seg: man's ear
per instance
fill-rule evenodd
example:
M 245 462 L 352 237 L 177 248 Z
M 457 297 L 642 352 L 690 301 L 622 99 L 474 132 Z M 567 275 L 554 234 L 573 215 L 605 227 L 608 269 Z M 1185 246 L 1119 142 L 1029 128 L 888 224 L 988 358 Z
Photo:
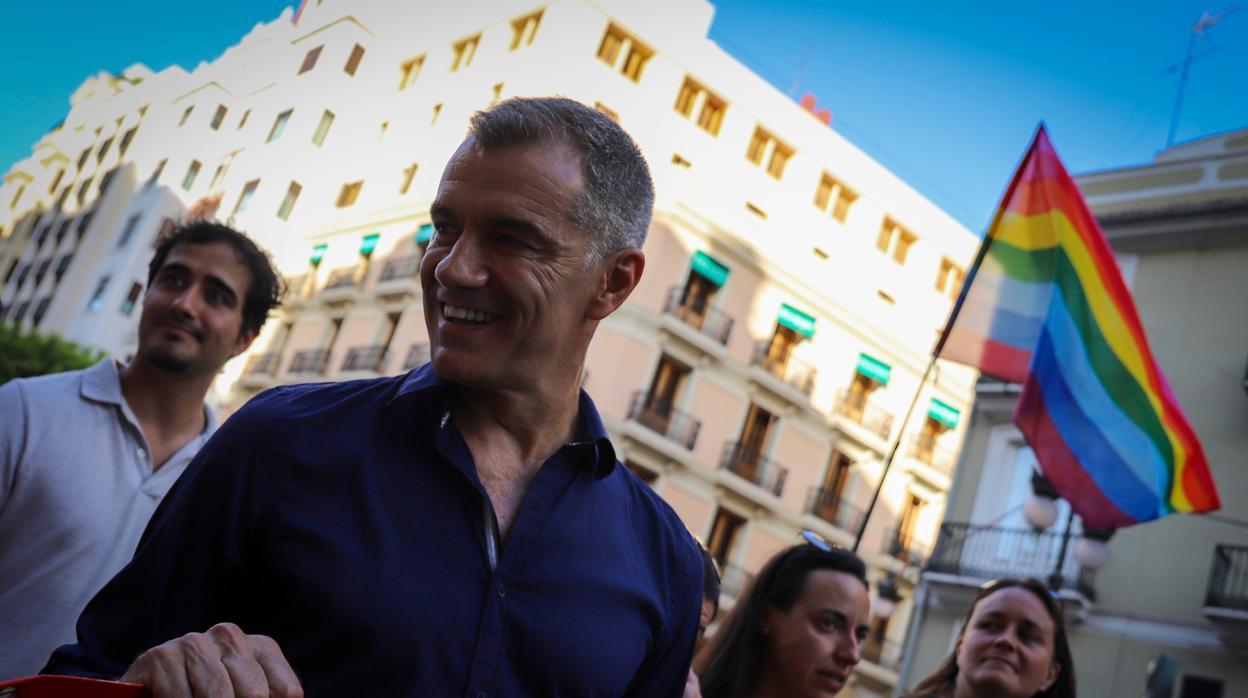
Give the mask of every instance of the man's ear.
M 234 350 L 230 355 L 231 359 L 246 351 L 256 338 L 258 334 L 256 330 L 247 330 L 241 332 L 236 342 Z
M 616 252 L 600 263 L 601 278 L 594 297 L 587 311 L 589 317 L 594 320 L 602 320 L 621 306 L 636 287 L 640 280 L 645 266 L 645 255 L 641 249 L 631 248 Z

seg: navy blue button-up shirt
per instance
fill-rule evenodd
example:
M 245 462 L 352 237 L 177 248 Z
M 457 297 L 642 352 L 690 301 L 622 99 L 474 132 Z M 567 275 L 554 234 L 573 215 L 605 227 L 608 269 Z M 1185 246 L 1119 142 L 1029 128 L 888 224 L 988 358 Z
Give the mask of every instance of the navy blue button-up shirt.
M 680 696 L 690 664 L 701 599 L 701 563 L 696 544 L 672 510 L 616 459 L 592 401 L 582 392 L 577 438 L 545 461 L 525 495 L 493 571 L 486 553 L 488 497 L 448 408 L 447 387 L 428 365 L 405 376 L 344 383 L 283 387 L 259 395 L 225 423 L 170 492 L 150 522 L 133 560 L 92 600 L 78 622 L 78 643 L 57 649 L 44 672 L 114 676 L 122 674 L 137 654 L 165 641 L 227 621 L 276 639 L 310 695 L 445 696 Z

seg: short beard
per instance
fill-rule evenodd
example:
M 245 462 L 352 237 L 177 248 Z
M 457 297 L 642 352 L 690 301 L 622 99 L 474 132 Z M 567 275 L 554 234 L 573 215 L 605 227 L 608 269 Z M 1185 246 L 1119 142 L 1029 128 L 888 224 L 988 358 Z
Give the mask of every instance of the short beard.
M 178 359 L 161 352 L 148 349 L 142 349 L 141 352 L 144 359 L 153 366 L 173 374 L 184 375 L 191 372 L 192 365 L 189 361 Z

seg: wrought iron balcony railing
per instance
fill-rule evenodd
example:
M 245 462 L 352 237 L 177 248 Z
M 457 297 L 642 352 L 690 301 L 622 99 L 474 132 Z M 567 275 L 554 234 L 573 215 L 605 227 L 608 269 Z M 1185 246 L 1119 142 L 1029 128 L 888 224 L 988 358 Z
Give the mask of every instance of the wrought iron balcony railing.
M 289 372 L 293 374 L 309 374 L 322 373 L 324 370 L 324 366 L 328 358 L 328 350 L 324 349 L 317 349 L 297 352 L 294 356 L 290 365 Z
M 1072 552 L 1075 545 L 1082 536 L 1071 534 L 1065 557 L 1059 562 L 1058 557 L 1062 550 L 1063 532 L 1036 532 L 1030 529 L 1019 529 L 946 522 L 941 524 L 940 532 L 927 565 L 929 571 L 938 572 L 987 580 L 1002 577 L 1033 577 L 1046 581 L 1056 572 L 1060 574 L 1063 588 L 1074 588 L 1091 600 L 1095 600 L 1094 572 L 1079 565 Z
M 806 395 L 810 395 L 813 389 L 816 375 L 816 368 L 812 365 L 793 356 L 781 357 L 774 356 L 771 351 L 772 341 L 764 340 L 755 344 L 752 363 L 762 368 L 798 391 Z
M 266 353 L 256 354 L 249 357 L 243 371 L 243 376 L 262 375 L 275 375 L 280 358 L 280 352 L 268 352 Z
M 887 439 L 890 432 L 893 419 L 892 414 L 870 403 L 865 394 L 853 394 L 846 390 L 841 390 L 836 397 L 836 412 L 865 427 L 882 438 Z
M 430 346 L 426 343 L 414 343 L 410 347 L 404 360 L 401 370 L 405 372 L 422 365 L 426 363 L 430 360 Z
M 324 290 L 336 289 L 357 286 L 359 283 L 358 277 L 360 269 L 358 266 L 338 268 L 331 271 L 323 289 Z
M 348 350 L 341 368 L 342 371 L 368 371 L 381 372 L 386 348 L 382 345 L 369 345 L 371 346 L 355 347 Z
M 904 534 L 898 529 L 893 529 L 891 536 L 887 539 L 883 553 L 890 555 L 908 565 L 919 567 L 923 566 L 929 553 L 928 546 L 918 541 L 911 535 Z
M 782 492 L 788 470 L 760 454 L 757 448 L 734 441 L 729 441 L 725 445 L 720 464 L 721 468 L 737 475 L 778 497 Z
M 880 667 L 894 671 L 900 667 L 901 644 L 891 641 L 878 641 L 870 637 L 861 644 L 861 657 Z
M 701 425 L 700 421 L 674 408 L 669 401 L 653 398 L 646 391 L 639 391 L 633 394 L 629 407 L 628 418 L 658 433 L 692 451 Z
M 864 513 L 862 509 L 837 496 L 835 492 L 819 487 L 809 489 L 806 506 L 807 512 L 849 533 L 855 533 L 861 524 Z
M 1221 544 L 1216 546 L 1206 596 L 1205 605 L 1210 607 L 1248 611 L 1248 546 Z
M 384 282 L 399 279 L 413 278 L 418 273 L 420 257 L 416 255 L 412 255 L 404 257 L 388 260 L 384 265 L 381 273 L 379 277 L 379 282 Z
M 718 310 L 710 307 L 704 299 L 689 297 L 685 291 L 685 287 L 673 287 L 668 293 L 663 312 L 676 318 L 722 345 L 726 345 L 733 325 L 733 318 Z
M 928 465 L 946 474 L 952 474 L 956 461 L 956 456 L 952 450 L 937 443 L 935 439 L 925 437 L 921 435 L 917 435 L 907 444 L 906 455 Z

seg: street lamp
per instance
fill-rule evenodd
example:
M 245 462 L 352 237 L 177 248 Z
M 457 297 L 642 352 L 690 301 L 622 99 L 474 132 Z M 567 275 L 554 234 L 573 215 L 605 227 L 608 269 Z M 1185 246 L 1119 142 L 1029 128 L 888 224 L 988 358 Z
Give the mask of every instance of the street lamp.
M 890 572 L 876 584 L 876 598 L 873 606 L 875 616 L 886 623 L 894 612 L 901 597 L 893 576 Z
M 1058 514 L 1056 503 L 1058 495 L 1051 483 L 1038 471 L 1033 470 L 1031 481 L 1033 495 L 1024 503 L 1024 516 L 1028 523 L 1037 531 L 1043 531 L 1049 529 L 1056 521 Z
M 1059 495 L 1054 487 L 1040 471 L 1034 470 L 1031 479 L 1033 495 L 1024 505 L 1024 516 L 1029 524 L 1038 532 L 1048 530 L 1056 521 L 1058 513 L 1056 501 Z M 1108 562 L 1110 554 L 1106 543 L 1114 533 L 1113 529 L 1097 530 L 1085 529 L 1084 534 L 1076 544 L 1074 552 L 1075 558 L 1083 568 L 1094 570 L 1100 569 Z M 1051 590 L 1058 591 L 1064 584 L 1063 565 L 1065 561 L 1072 531 L 1074 513 L 1072 508 L 1068 513 L 1067 519 L 1054 569 L 1048 580 Z

